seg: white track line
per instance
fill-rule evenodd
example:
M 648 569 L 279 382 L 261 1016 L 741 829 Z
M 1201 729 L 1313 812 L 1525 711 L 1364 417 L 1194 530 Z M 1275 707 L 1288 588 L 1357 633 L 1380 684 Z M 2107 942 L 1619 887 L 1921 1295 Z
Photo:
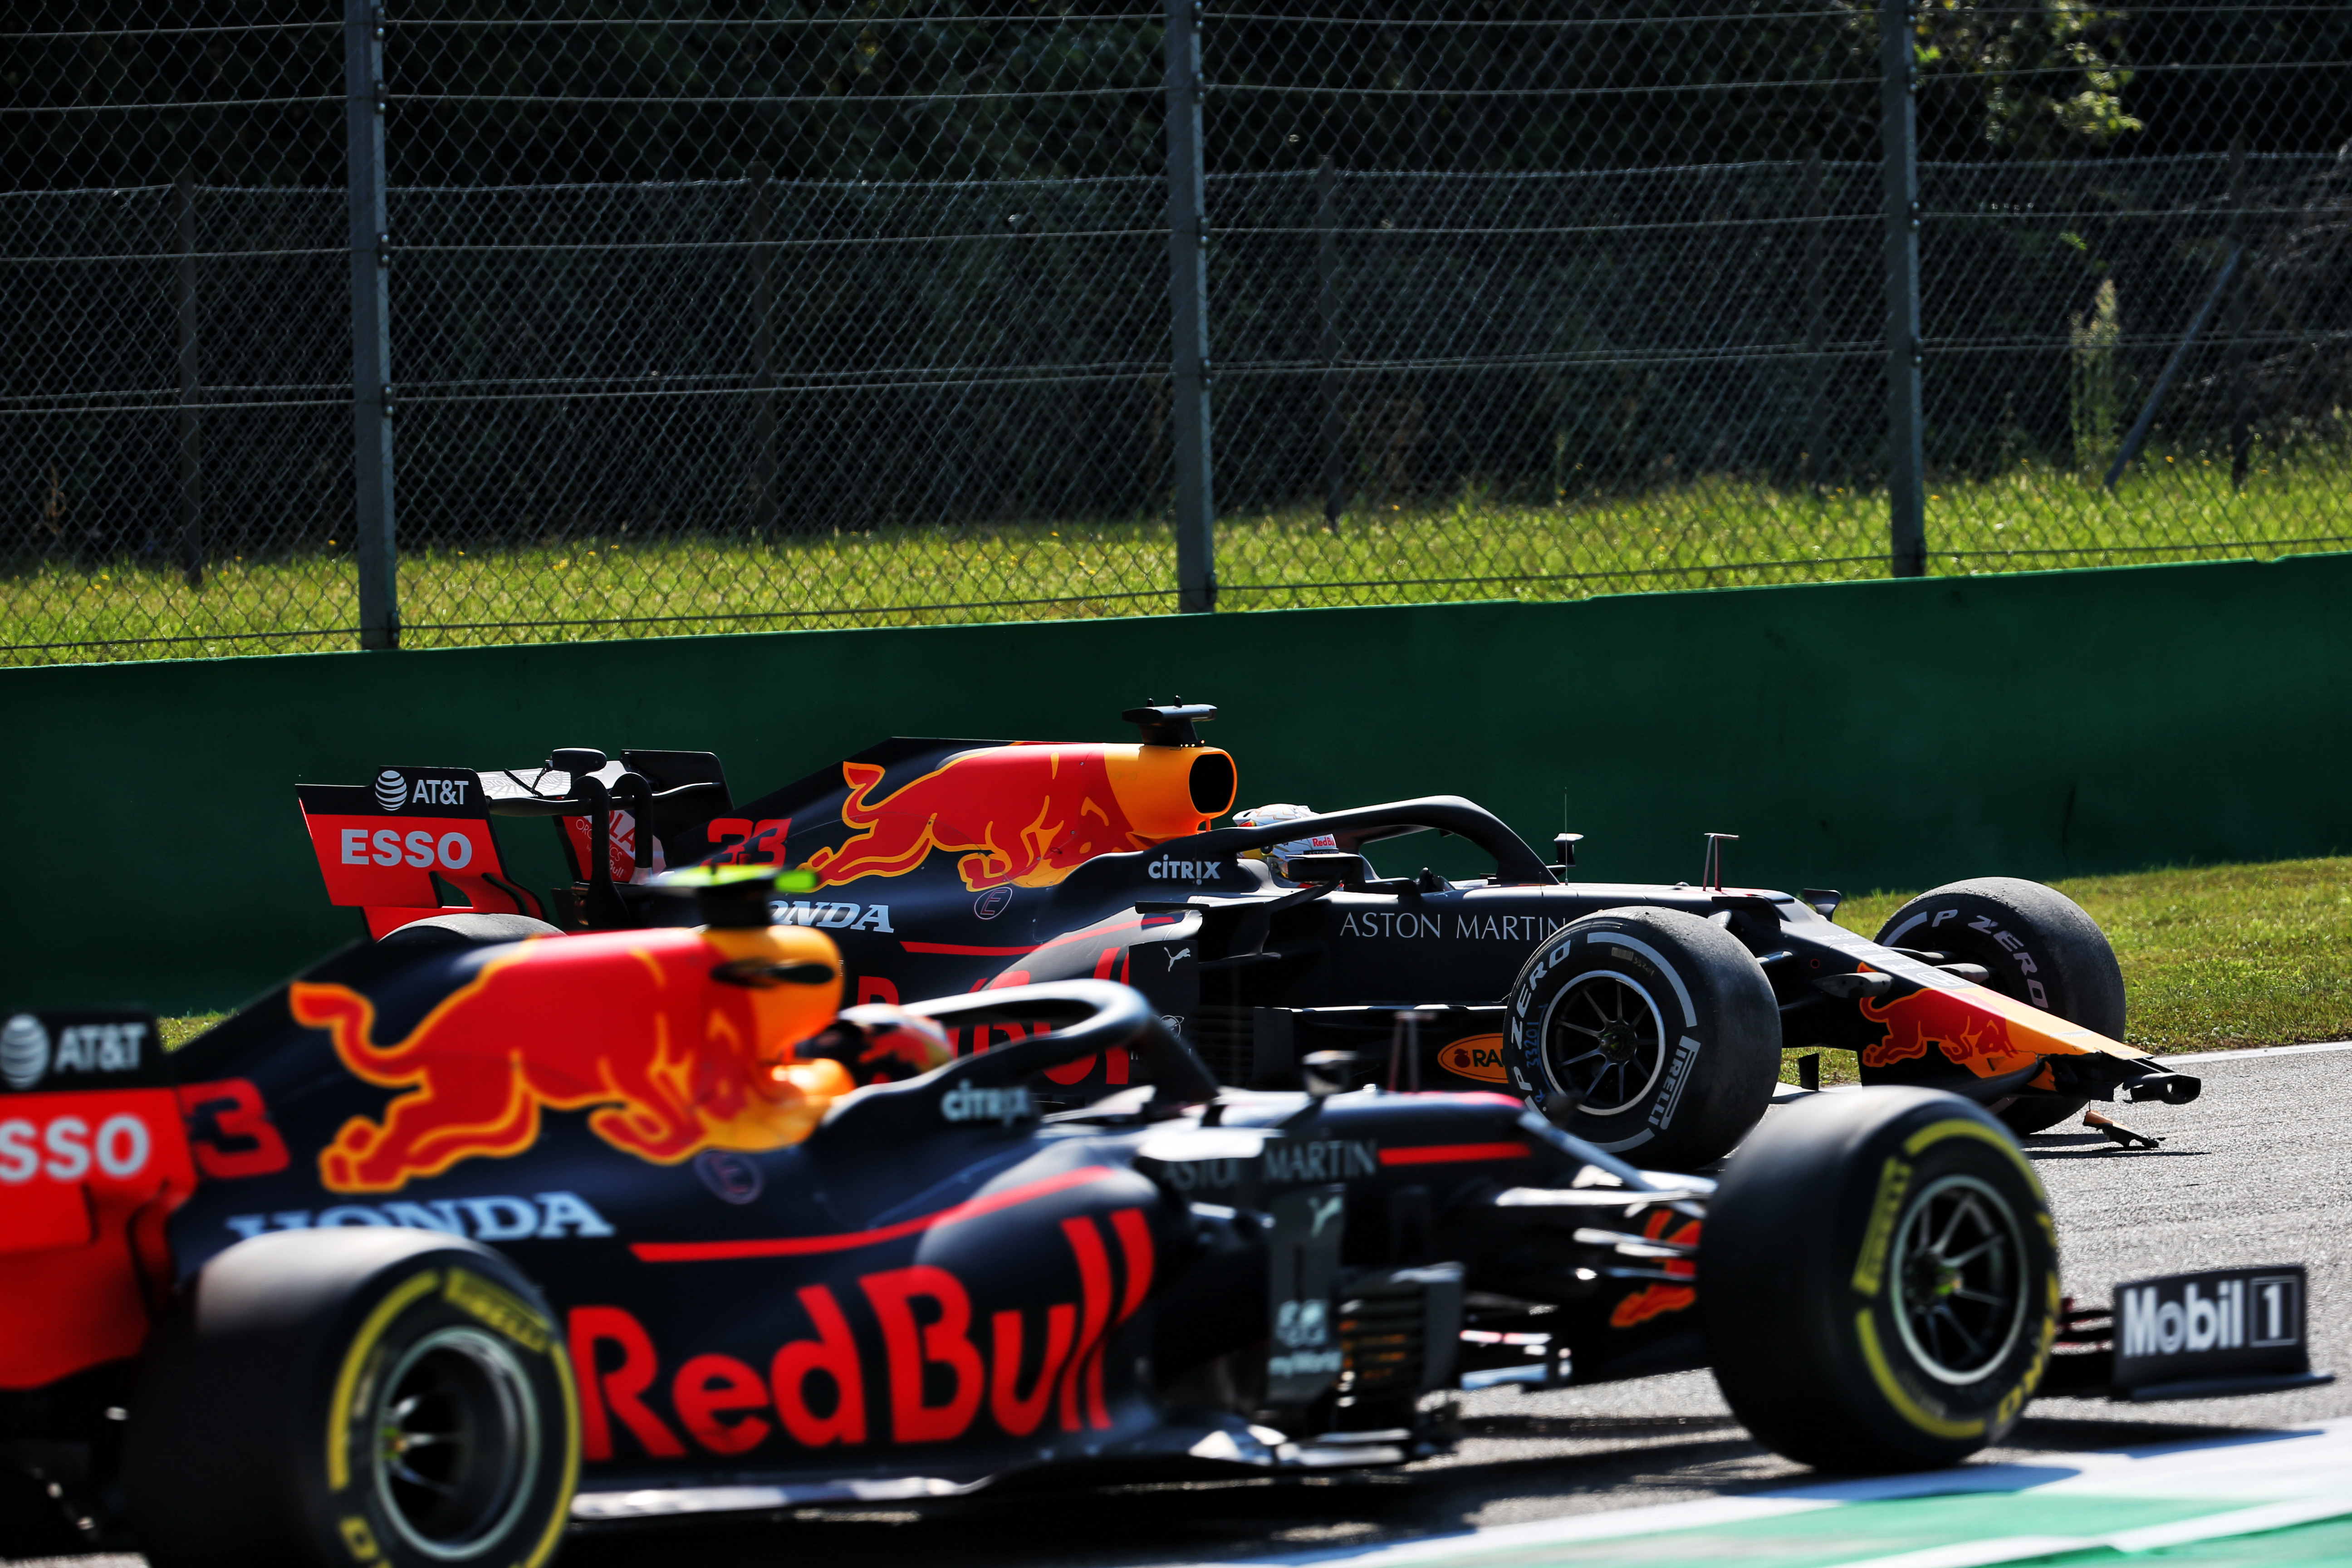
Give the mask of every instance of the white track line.
M 2352 1498 L 2340 1497 L 2279 1502 L 2222 1514 L 2116 1532 L 2106 1538 L 2107 1543 L 2119 1552 L 2137 1553 L 2200 1541 L 2257 1533 L 2330 1520 L 2352 1513 Z
M 2183 1055 L 2159 1055 L 2153 1059 L 2164 1066 L 2194 1063 L 2210 1063 L 2297 1055 L 2352 1051 L 2352 1040 L 2206 1052 Z M 1772 1104 L 1784 1104 L 1810 1097 L 1815 1092 L 1835 1093 L 1852 1091 L 1861 1085 L 1836 1085 L 1821 1091 L 1809 1091 L 1786 1083 L 1776 1086 L 1772 1097 Z
M 2352 1041 L 2335 1041 L 2267 1047 L 2253 1047 L 2185 1055 L 2163 1055 L 2157 1058 L 2160 1063 L 2210 1062 L 2306 1054 L 2339 1052 L 2352 1050 Z
M 2049 1535 L 2027 1535 L 1966 1542 L 1834 1564 L 1834 1568 L 1986 1568 L 1990 1565 L 2018 1563 L 2093 1550 L 2109 1544 L 2104 1538 Z

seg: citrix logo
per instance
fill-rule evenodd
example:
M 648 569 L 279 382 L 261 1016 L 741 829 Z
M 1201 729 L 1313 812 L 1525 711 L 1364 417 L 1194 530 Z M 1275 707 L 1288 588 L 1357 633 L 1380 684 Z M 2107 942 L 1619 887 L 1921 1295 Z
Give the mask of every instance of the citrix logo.
M 1034 1106 L 1028 1089 L 1018 1086 L 1003 1089 L 959 1085 L 941 1098 L 941 1112 L 945 1120 L 954 1122 L 992 1121 L 1008 1124 L 1016 1121 L 1026 1120 L 1034 1115 Z
M 1223 879 L 1224 863 L 1215 860 L 1178 859 L 1163 857 L 1146 867 L 1147 875 L 1156 880 L 1189 880 L 1196 884 Z

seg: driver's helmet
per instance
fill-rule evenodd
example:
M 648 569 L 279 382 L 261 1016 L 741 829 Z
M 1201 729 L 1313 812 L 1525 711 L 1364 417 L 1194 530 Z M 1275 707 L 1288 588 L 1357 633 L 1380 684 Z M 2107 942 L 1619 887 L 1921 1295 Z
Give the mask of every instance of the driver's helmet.
M 1277 876 L 1286 879 L 1286 864 L 1292 857 L 1339 851 L 1338 842 L 1332 835 L 1325 833 L 1283 842 L 1261 850 L 1243 850 L 1243 857 L 1265 859 Z M 1312 817 L 1317 814 L 1307 807 L 1293 804 L 1273 804 L 1243 810 L 1234 815 L 1234 826 L 1250 827 Z
M 799 1047 L 802 1058 L 839 1062 L 858 1086 L 903 1081 L 952 1061 L 955 1054 L 945 1029 L 935 1022 L 892 1005 L 874 1003 L 842 1009 L 830 1026 Z

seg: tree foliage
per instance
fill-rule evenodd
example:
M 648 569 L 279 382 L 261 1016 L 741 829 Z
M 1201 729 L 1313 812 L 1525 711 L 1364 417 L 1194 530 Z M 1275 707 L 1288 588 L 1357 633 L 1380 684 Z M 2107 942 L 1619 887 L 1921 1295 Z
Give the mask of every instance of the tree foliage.
M 387 50 L 394 179 L 408 184 L 498 184 L 739 177 L 755 163 L 790 178 L 883 180 L 1079 176 L 1156 171 L 1165 155 L 1160 8 L 1137 0 L 392 0 Z M 1349 168 L 1488 170 L 1623 167 L 1804 156 L 1873 157 L 1877 142 L 1878 12 L 1869 0 L 1799 6 L 1787 0 L 1399 0 L 1371 16 L 1359 0 L 1289 0 L 1276 13 L 1209 11 L 1203 33 L 1212 158 L 1223 171 L 1279 170 L 1328 156 Z M 1917 14 L 1924 153 L 1937 158 L 2068 158 L 2130 151 L 2213 151 L 2243 137 L 2261 150 L 2334 145 L 2352 132 L 2342 63 L 2352 50 L 2352 5 L 2268 8 L 1928 0 Z M 17 0 L 0 42 L 0 177 L 15 187 L 157 184 L 188 167 L 208 184 L 333 184 L 341 179 L 344 92 L 340 12 L 315 0 Z

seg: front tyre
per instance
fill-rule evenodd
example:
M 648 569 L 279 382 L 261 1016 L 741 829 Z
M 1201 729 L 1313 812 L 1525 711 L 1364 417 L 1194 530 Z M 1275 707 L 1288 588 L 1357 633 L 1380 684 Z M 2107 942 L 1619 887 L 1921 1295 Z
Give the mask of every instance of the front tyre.
M 2118 963 L 2106 938 L 2090 916 L 2070 899 L 2045 885 L 2013 878 L 1980 878 L 1947 885 L 1912 899 L 1891 916 L 1874 939 L 1880 945 L 1938 953 L 1985 967 L 1989 988 L 2117 1041 L 2122 1039 L 2126 1025 L 2126 994 Z M 2040 1131 L 2082 1112 L 2086 1100 L 2025 1094 L 1996 1113 L 2020 1137 Z
M 1778 1008 L 1769 983 L 1753 956 L 1723 928 L 1682 911 L 1630 906 L 1586 917 L 1555 931 L 1527 962 L 1509 993 L 1507 1055 L 1521 1091 L 1559 1128 L 1655 1169 L 1693 1169 L 1732 1149 L 1765 1112 L 1778 1078 L 1781 1044 Z
M 155 1568 L 211 1568 L 265 1562 L 322 1567 L 534 1568 L 551 1553 L 567 1518 L 580 1456 L 576 1401 L 562 1341 L 538 1292 L 502 1258 L 480 1246 L 420 1231 L 352 1229 L 270 1234 L 241 1243 L 209 1262 L 160 1327 L 141 1367 L 125 1454 L 129 1501 L 139 1544 Z
M 1937 1090 L 1885 1088 L 1807 1100 L 1780 1111 L 1739 1151 L 1709 1204 L 1698 1267 L 1701 1328 L 1717 1381 L 1734 1413 L 1766 1447 L 1800 1462 L 1834 1471 L 1882 1471 L 1948 1466 L 2000 1439 L 2014 1423 L 2045 1373 L 2060 1303 L 2054 1236 L 2043 1190 L 2011 1135 L 1979 1106 Z

